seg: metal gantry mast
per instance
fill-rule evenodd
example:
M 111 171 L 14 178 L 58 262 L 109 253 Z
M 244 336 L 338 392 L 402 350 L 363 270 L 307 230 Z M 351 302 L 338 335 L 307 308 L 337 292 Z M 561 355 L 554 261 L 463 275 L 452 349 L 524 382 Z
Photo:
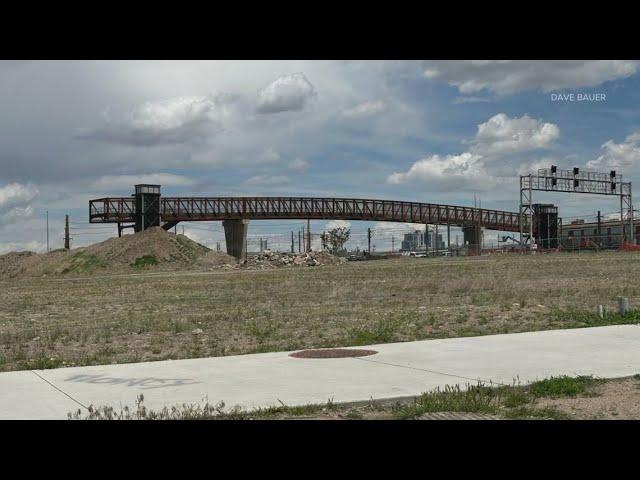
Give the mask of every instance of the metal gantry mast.
M 612 170 L 608 173 L 588 171 L 581 171 L 577 166 L 570 170 L 562 170 L 553 165 L 548 169 L 539 169 L 537 174 L 520 175 L 520 231 L 521 243 L 530 249 L 533 241 L 533 212 L 532 191 L 546 191 L 572 193 L 595 194 L 620 197 L 620 217 L 624 241 L 635 243 L 633 219 L 632 188 L 632 183 L 624 181 L 623 176 Z

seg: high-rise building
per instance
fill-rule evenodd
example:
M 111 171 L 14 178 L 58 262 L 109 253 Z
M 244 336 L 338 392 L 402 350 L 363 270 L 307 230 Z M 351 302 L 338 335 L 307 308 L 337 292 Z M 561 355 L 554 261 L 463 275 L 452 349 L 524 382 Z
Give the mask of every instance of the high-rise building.
M 426 246 L 425 243 L 425 232 L 420 230 L 414 230 L 416 231 L 404 234 L 404 238 L 401 243 L 401 251 L 418 251 L 428 249 L 433 249 L 432 245 L 436 245 L 436 249 L 441 250 L 445 248 L 445 243 L 442 238 L 441 234 L 436 235 L 434 231 L 430 231 L 426 237 Z

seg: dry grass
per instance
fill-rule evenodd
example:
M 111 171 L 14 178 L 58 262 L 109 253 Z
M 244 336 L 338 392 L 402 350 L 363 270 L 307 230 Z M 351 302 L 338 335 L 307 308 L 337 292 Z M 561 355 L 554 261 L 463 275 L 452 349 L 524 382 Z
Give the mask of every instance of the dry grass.
M 599 253 L 522 256 L 494 256 L 487 258 L 409 259 L 359 262 L 310 268 L 251 271 L 183 272 L 77 278 L 41 278 L 0 280 L 0 370 L 6 370 L 182 358 L 425 339 L 575 327 L 612 323 L 637 322 L 637 312 L 624 318 L 613 314 L 600 321 L 593 313 L 598 303 L 613 312 L 617 295 L 629 296 L 632 307 L 640 301 L 640 284 L 637 280 L 640 252 L 609 252 Z
M 524 420 L 617 419 L 640 420 L 640 374 L 632 377 L 616 379 L 602 379 L 590 377 L 553 377 L 525 386 L 515 384 L 510 386 L 472 385 L 455 385 L 433 390 L 416 397 L 339 404 L 330 400 L 324 404 L 314 404 L 299 406 L 280 406 L 246 411 L 239 408 L 226 408 L 223 402 L 216 405 L 182 404 L 155 411 L 145 408 L 143 395 L 138 396 L 135 407 L 90 406 L 88 411 L 69 412 L 68 417 L 72 419 L 133 420 L 151 419 L 182 420 L 224 420 L 269 419 L 273 420 L 296 419 L 336 420 L 351 419 L 361 420 L 408 419 L 511 419 Z

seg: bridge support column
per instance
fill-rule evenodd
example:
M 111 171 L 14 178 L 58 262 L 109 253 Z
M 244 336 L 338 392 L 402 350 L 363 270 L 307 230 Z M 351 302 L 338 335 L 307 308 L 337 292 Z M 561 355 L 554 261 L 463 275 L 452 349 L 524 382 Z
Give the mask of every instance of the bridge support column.
M 483 234 L 482 229 L 478 224 L 472 224 L 463 226 L 463 232 L 464 242 L 466 246 L 468 244 L 469 251 L 478 254 L 480 253 L 482 244 L 482 238 Z
M 222 222 L 224 228 L 227 253 L 240 261 L 246 256 L 246 243 L 249 220 L 241 219 L 229 219 Z

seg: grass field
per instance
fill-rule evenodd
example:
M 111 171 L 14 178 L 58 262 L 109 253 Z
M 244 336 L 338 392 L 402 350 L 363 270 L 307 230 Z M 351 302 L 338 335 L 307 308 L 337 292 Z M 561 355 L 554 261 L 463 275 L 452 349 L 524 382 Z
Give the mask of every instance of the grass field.
M 640 302 L 640 283 L 637 276 L 640 259 L 639 252 L 606 252 L 598 253 L 452 258 L 401 259 L 258 271 L 174 272 L 155 274 L 0 280 L 0 370 L 37 369 L 71 365 L 83 365 L 225 355 L 306 348 L 371 344 L 412 340 L 640 322 L 640 312 L 633 310 L 626 317 L 614 314 L 617 295 L 629 296 L 632 309 Z M 603 304 L 608 312 L 602 320 L 595 313 L 597 304 Z

